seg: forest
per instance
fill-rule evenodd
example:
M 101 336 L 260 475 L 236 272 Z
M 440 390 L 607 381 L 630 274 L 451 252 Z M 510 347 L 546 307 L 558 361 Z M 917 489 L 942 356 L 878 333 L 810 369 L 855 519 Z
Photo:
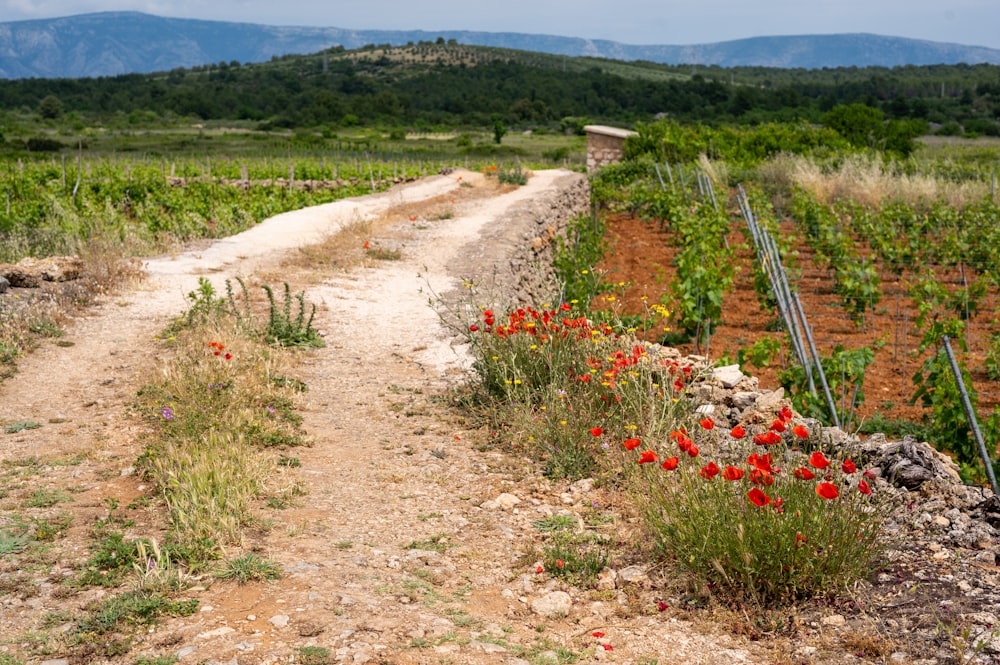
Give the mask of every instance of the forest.
M 422 131 L 492 127 L 498 122 L 513 129 L 579 130 L 587 121 L 628 125 L 663 117 L 715 125 L 797 121 L 817 124 L 835 107 L 858 104 L 871 108 L 887 121 L 912 123 L 902 133 L 959 136 L 1000 136 L 1000 67 L 989 65 L 950 65 L 886 68 L 797 69 L 693 67 L 558 56 L 496 48 L 467 46 L 441 40 L 398 47 L 370 45 L 350 52 L 338 47 L 316 54 L 278 57 L 262 64 L 221 63 L 160 73 L 87 79 L 25 79 L 0 81 L 0 106 L 6 113 L 36 113 L 46 120 L 67 119 L 81 126 L 95 121 L 141 127 L 172 121 L 241 121 L 256 129 L 378 127 Z

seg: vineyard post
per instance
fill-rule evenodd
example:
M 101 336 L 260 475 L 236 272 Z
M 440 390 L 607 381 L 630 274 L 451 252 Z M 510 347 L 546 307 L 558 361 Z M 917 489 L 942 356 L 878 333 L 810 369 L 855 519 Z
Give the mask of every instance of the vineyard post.
M 828 406 L 830 410 L 835 426 L 840 427 L 840 423 L 829 387 L 815 343 L 797 292 L 793 294 L 795 305 L 801 319 L 811 354 L 815 362 L 816 367 Z
M 654 168 L 662 191 L 666 191 L 666 186 L 659 168 L 659 164 L 654 164 Z
M 967 419 L 974 436 L 987 473 L 994 495 L 1000 495 L 1000 490 L 994 473 L 991 459 L 978 424 L 975 412 L 971 404 L 961 372 L 959 368 L 947 335 L 943 335 L 941 339 L 955 378 Z
M 671 185 L 672 188 L 674 184 L 674 179 L 671 167 L 670 166 L 669 162 L 665 162 L 665 166 L 667 170 L 668 177 L 670 181 Z
M 903 345 L 903 349 L 901 359 L 902 363 L 901 372 L 901 384 L 900 397 L 905 393 L 906 377 L 907 336 L 908 330 L 908 312 L 904 312 L 904 318 L 902 335 Z

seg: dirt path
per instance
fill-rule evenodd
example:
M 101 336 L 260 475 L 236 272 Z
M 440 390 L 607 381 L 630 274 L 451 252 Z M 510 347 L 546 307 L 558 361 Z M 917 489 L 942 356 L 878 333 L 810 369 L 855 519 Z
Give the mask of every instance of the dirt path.
M 351 222 L 441 196 L 456 198 L 454 218 L 415 226 L 404 217 L 389 231 L 403 259 L 341 274 L 308 289 L 309 300 L 322 304 L 317 326 L 326 334 L 327 347 L 307 354 L 297 376 L 310 387 L 304 424 L 316 445 L 295 451 L 308 494 L 294 507 L 274 512 L 272 528 L 252 542 L 253 549 L 283 565 L 284 577 L 271 584 L 211 583 L 190 593 L 201 602 L 197 614 L 163 622 L 116 662 L 134 663 L 137 656 L 177 655 L 180 663 L 238 663 L 308 662 L 304 646 L 329 649 L 329 663 L 556 663 L 597 660 L 625 663 L 752 663 L 751 649 L 728 636 L 696 631 L 678 610 L 657 608 L 655 574 L 637 567 L 627 577 L 632 580 L 588 590 L 570 588 L 534 571 L 540 535 L 533 522 L 559 512 L 578 517 L 605 499 L 585 482 L 571 487 L 549 484 L 525 461 L 478 449 L 487 433 L 472 429 L 436 399 L 449 384 L 459 380 L 465 359 L 428 305 L 427 286 L 440 293 L 455 287 L 475 259 L 491 255 L 483 241 L 516 205 L 545 197 L 579 176 L 559 171 L 536 172 L 525 187 L 487 197 L 466 197 L 486 185 L 478 173 L 435 177 L 382 194 L 285 214 L 201 250 L 148 262 L 148 287 L 105 304 L 74 324 L 67 337 L 74 346 L 47 345 L 19 364 L 19 374 L 0 385 L 0 423 L 34 420 L 43 427 L 0 437 L 6 513 L 37 487 L 72 492 L 72 502 L 58 506 L 76 516 L 54 559 L 30 570 L 2 572 L 11 585 L 33 592 L 0 594 L 0 652 L 34 653 L 34 662 L 60 661 L 65 655 L 44 650 L 45 636 L 105 591 L 66 593 L 58 583 L 86 553 L 86 526 L 106 514 L 109 497 L 123 504 L 149 491 L 130 471 L 139 453 L 138 422 L 127 409 L 153 364 L 154 336 L 185 307 L 184 297 L 204 275 L 220 286 L 225 277 L 281 273 L 283 254 Z M 537 602 L 569 603 L 548 616 Z M 131 515 L 142 526 L 142 509 Z

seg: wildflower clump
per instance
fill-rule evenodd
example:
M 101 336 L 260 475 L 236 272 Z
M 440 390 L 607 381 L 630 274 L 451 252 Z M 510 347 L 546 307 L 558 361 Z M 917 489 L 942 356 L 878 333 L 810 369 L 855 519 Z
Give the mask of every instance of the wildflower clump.
M 679 428 L 661 446 L 625 441 L 620 449 L 630 462 L 631 489 L 660 555 L 694 574 L 700 581 L 724 587 L 761 603 L 779 602 L 824 593 L 868 576 L 882 551 L 879 534 L 886 504 L 872 488 L 873 471 L 859 472 L 851 458 L 835 459 L 818 449 L 817 441 L 803 424 L 792 424 L 793 415 L 786 407 L 766 430 L 752 434 L 740 425 L 721 433 L 711 418 L 704 418 L 691 429 Z
M 554 308 L 518 307 L 502 315 L 484 307 L 479 318 L 466 326 L 479 383 L 476 387 L 479 402 L 492 419 L 494 428 L 510 447 L 542 461 L 546 473 L 552 477 L 579 478 L 594 474 L 603 464 L 620 461 L 609 453 L 613 443 L 624 438 L 665 436 L 674 426 L 680 395 L 691 378 L 692 368 L 653 351 L 609 322 L 595 323 L 576 309 L 576 303 L 564 303 Z

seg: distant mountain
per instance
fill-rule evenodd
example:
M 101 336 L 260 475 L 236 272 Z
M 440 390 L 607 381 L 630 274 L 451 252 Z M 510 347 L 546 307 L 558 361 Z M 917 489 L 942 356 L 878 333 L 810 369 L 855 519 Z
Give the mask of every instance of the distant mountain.
M 352 49 L 368 44 L 401 44 L 442 38 L 469 45 L 492 46 L 571 56 L 589 56 L 623 60 L 644 60 L 658 63 L 803 68 L 980 63 L 1000 64 L 999 49 L 863 34 L 761 37 L 708 44 L 682 46 L 662 45 L 631 45 L 610 41 L 518 33 L 351 30 L 334 28 L 266 26 L 257 24 L 166 18 L 135 12 L 105 12 L 59 18 L 0 23 L 0 78 L 82 78 L 169 70 L 223 62 L 257 63 L 281 55 L 314 53 L 337 45 Z

